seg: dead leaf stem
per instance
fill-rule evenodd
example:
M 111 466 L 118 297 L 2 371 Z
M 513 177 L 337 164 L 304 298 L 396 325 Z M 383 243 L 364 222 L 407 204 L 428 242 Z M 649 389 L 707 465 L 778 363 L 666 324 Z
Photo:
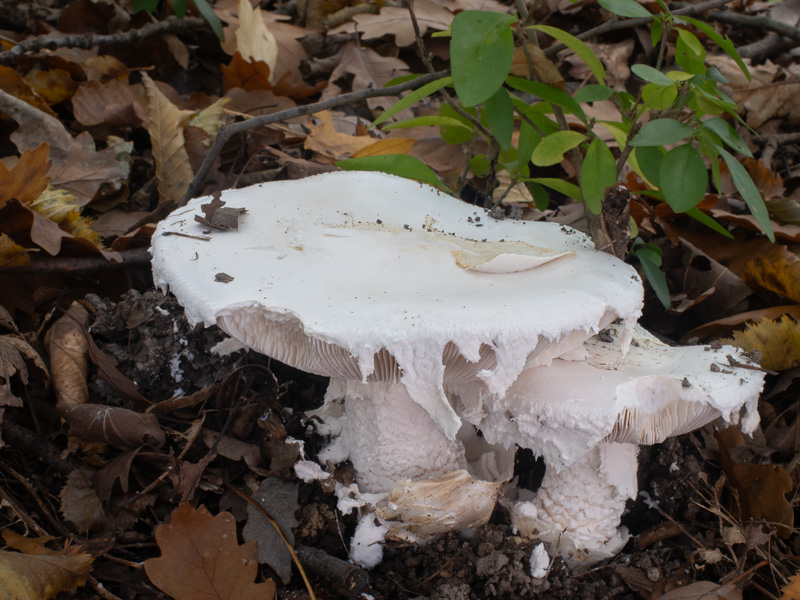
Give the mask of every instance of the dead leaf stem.
M 0 64 L 9 66 L 15 64 L 25 52 L 35 52 L 43 49 L 52 50 L 63 47 L 90 49 L 95 46 L 121 46 L 150 37 L 170 33 L 179 33 L 194 28 L 207 26 L 205 21 L 200 18 L 191 18 L 179 19 L 171 17 L 162 21 L 148 24 L 138 29 L 107 35 L 93 35 L 71 34 L 54 40 L 50 35 L 35 37 L 20 43 L 10 50 L 0 53 Z

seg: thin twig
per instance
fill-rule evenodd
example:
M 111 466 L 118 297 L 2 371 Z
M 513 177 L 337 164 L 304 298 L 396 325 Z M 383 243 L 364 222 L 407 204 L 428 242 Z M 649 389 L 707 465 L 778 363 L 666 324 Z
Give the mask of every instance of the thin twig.
M 800 28 L 779 21 L 766 16 L 753 16 L 730 12 L 716 11 L 711 11 L 708 15 L 709 19 L 739 27 L 745 27 L 760 30 L 771 31 L 800 43 Z
M 24 53 L 37 51 L 45 49 L 52 50 L 63 47 L 89 49 L 95 46 L 121 46 L 153 36 L 181 32 L 206 25 L 205 21 L 200 18 L 192 18 L 178 19 L 174 16 L 162 21 L 148 24 L 140 28 L 108 35 L 92 35 L 72 34 L 57 38 L 49 36 L 39 36 L 23 41 L 10 50 L 0 53 L 0 65 L 9 66 L 15 64 Z
M 313 588 L 297 555 L 291 543 L 286 536 L 277 522 L 272 518 L 264 507 L 250 496 L 242 492 L 236 488 L 225 482 L 225 486 L 261 513 L 274 528 L 283 541 L 290 553 L 304 581 L 311 600 L 317 600 Z
M 196 196 L 209 173 L 213 164 L 224 146 L 232 137 L 255 128 L 337 107 L 356 103 L 369 98 L 392 96 L 397 96 L 406 91 L 413 90 L 426 84 L 443 78 L 449 75 L 450 71 L 441 71 L 420 76 L 412 80 L 384 88 L 371 88 L 337 96 L 318 102 L 261 116 L 224 126 L 220 129 L 200 168 L 193 179 L 182 199 L 177 203 L 165 203 L 138 223 L 133 228 L 149 222 L 159 220 L 175 208 L 185 205 L 188 200 Z
M 121 261 L 116 261 L 103 256 L 75 257 L 47 257 L 27 265 L 15 266 L 0 266 L 0 275 L 13 274 L 54 274 L 76 276 L 104 272 L 116 271 L 129 268 L 143 267 L 150 264 L 150 257 L 147 247 L 118 252 Z

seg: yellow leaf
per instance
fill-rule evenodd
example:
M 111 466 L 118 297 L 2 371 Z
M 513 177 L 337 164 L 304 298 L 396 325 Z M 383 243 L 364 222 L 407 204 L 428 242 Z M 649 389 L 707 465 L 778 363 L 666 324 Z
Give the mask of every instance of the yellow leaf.
M 22 554 L 24 553 L 0 551 L 0 588 L 4 598 L 11 598 L 15 600 L 46 600 L 58 594 L 83 585 L 91 569 L 92 557 L 85 553 L 68 556 Z
M 734 332 L 733 337 L 722 341 L 740 347 L 747 351 L 757 350 L 761 355 L 760 363 L 762 367 L 772 370 L 786 370 L 797 364 L 800 364 L 800 325 L 794 320 L 785 314 L 780 320 L 762 319 L 759 323 L 748 326 L 745 330 Z
M 416 140 L 409 138 L 390 138 L 375 142 L 363 148 L 352 155 L 352 158 L 358 158 L 368 156 L 373 156 L 385 154 L 406 154 L 410 151 Z
M 160 203 L 180 200 L 191 182 L 193 175 L 185 145 L 183 127 L 194 113 L 180 110 L 167 99 L 146 73 L 141 73 L 149 103 L 149 124 L 148 129 L 151 139 L 153 156 L 156 164 L 156 171 Z
M 221 127 L 224 114 L 224 107 L 231 99 L 224 97 L 204 109 L 189 121 L 190 125 L 201 129 L 207 133 L 208 137 L 205 141 L 209 147 Z
M 4 233 L 0 233 L 0 266 L 24 266 L 30 264 L 30 258 L 26 249 L 13 241 L 9 236 Z
M 314 115 L 323 123 L 316 126 L 310 119 L 307 125 L 309 132 L 304 144 L 304 148 L 312 150 L 320 155 L 317 159 L 324 163 L 325 158 L 336 160 L 347 158 L 369 146 L 375 144 L 376 140 L 369 136 L 354 136 L 336 131 L 333 121 L 332 114 L 328 111 L 322 111 Z
M 267 28 L 260 9 L 254 9 L 248 0 L 239 0 L 239 26 L 236 32 L 237 49 L 246 61 L 253 63 L 260 61 L 265 63 L 270 67 L 270 81 L 274 76 L 278 53 L 278 46 L 275 37 Z
M 747 263 L 742 276 L 745 282 L 782 295 L 796 302 L 800 302 L 800 258 L 782 245 L 775 245 L 767 253 L 757 255 Z
M 0 160 L 0 206 L 12 198 L 19 200 L 22 204 L 27 204 L 39 196 L 46 187 L 50 179 L 47 175 L 52 163 L 48 158 L 49 154 L 49 146 L 45 141 L 34 150 L 28 149 L 24 150 L 15 166 L 10 170 Z

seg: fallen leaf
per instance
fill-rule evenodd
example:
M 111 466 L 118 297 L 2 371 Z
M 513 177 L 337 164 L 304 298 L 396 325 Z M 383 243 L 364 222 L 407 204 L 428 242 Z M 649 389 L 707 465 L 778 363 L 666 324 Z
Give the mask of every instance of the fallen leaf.
M 785 246 L 779 244 L 771 247 L 768 252 L 755 255 L 752 260 L 747 263 L 743 272 L 742 277 L 746 283 L 774 292 L 792 300 L 800 303 L 800 258 Z
M 49 180 L 47 176 L 51 163 L 49 159 L 49 145 L 45 142 L 33 150 L 25 149 L 12 169 L 8 169 L 4 163 L 0 160 L 0 205 L 13 198 L 24 204 L 28 204 L 37 198 L 45 189 Z
M 141 74 L 149 103 L 149 120 L 148 129 L 152 145 L 152 151 L 156 166 L 156 174 L 158 181 L 159 203 L 178 202 L 188 188 L 193 176 L 184 144 L 183 127 L 194 114 L 192 111 L 180 110 L 159 90 L 147 74 Z
M 4 233 L 0 233 L 0 266 L 24 266 L 30 264 L 30 257 L 27 249 L 15 243 L 9 236 Z
M 230 207 L 225 206 L 225 202 L 220 200 L 216 195 L 210 202 L 201 206 L 203 216 L 195 215 L 195 221 L 212 228 L 223 230 L 233 230 L 238 231 L 238 220 L 241 215 L 247 212 L 246 209 Z
M 780 600 L 800 600 L 800 573 L 798 573 L 788 579 L 787 584 L 782 588 Z
M 70 98 L 75 91 L 78 85 L 71 77 L 68 71 L 61 69 L 52 69 L 48 70 L 39 70 L 28 73 L 24 78 L 34 91 L 50 106 L 60 103 Z
M 21 335 L 10 334 L 0 336 L 0 407 L 7 406 L 19 407 L 23 406 L 22 398 L 17 395 L 12 387 L 12 380 L 16 379 L 23 388 L 29 384 L 29 372 L 25 361 L 30 361 L 43 373 L 45 388 L 49 382 L 49 375 L 46 365 L 40 356 Z
M 58 402 L 56 409 L 70 428 L 69 434 L 86 442 L 102 442 L 124 450 L 128 450 L 146 445 L 157 448 L 165 443 L 165 435 L 155 415 L 139 413 L 128 409 L 94 404 L 73 404 Z
M 92 569 L 92 556 L 85 553 L 70 555 L 39 555 L 0 551 L 0 586 L 4 598 L 16 600 L 47 600 L 62 592 L 69 592 L 85 584 L 87 578 Z
M 715 431 L 714 435 L 719 447 L 720 461 L 724 472 L 736 494 L 738 512 L 742 521 L 763 521 L 777 528 L 778 534 L 785 539 L 791 535 L 794 521 L 793 507 L 785 496 L 794 490 L 794 484 L 788 472 L 780 465 L 768 464 L 736 463 L 731 459 L 731 449 L 743 443 L 743 438 L 737 428 L 730 427 L 721 431 Z
M 88 401 L 89 393 L 87 381 L 88 367 L 88 345 L 84 332 L 89 323 L 89 313 L 79 302 L 73 302 L 67 313 L 57 319 L 50 328 L 45 336 L 45 343 L 48 348 L 54 389 L 57 402 L 76 404 L 83 404 Z
M 235 33 L 237 50 L 243 59 L 251 63 L 264 62 L 272 75 L 270 79 L 274 77 L 278 54 L 277 40 L 267 27 L 262 16 L 262 11 L 258 8 L 254 9 L 248 0 L 239 0 L 239 25 Z
M 288 548 L 275 528 L 256 508 L 248 503 L 247 510 L 248 518 L 243 530 L 243 538 L 248 541 L 255 540 L 258 545 L 258 559 L 260 563 L 269 565 L 278 575 L 285 585 L 289 583 L 291 575 L 292 558 Z M 293 530 L 299 523 L 295 516 L 296 511 L 299 510 L 297 482 L 289 482 L 270 476 L 264 480 L 252 496 L 278 525 L 290 544 L 294 545 L 295 540 Z
M 393 34 L 397 47 L 411 46 L 416 40 L 413 25 L 406 8 L 394 7 L 382 7 L 380 14 L 375 15 L 369 14 L 358 14 L 353 17 L 353 21 L 358 25 L 347 23 L 331 31 L 332 34 L 341 33 L 359 32 L 364 40 L 374 39 Z M 429 31 L 443 31 L 448 30 L 453 19 L 454 15 L 431 0 L 416 0 L 415 5 L 415 11 L 421 35 L 425 35 Z
M 360 136 L 347 135 L 336 130 L 333 121 L 333 117 L 330 111 L 322 111 L 314 115 L 322 124 L 317 125 L 309 118 L 307 125 L 309 133 L 304 143 L 304 148 L 316 152 L 319 156 L 320 162 L 327 162 L 331 164 L 337 160 L 350 157 L 357 152 L 375 143 L 376 139 L 368 135 Z
M 162 557 L 146 560 L 144 564 L 146 574 L 152 583 L 176 600 L 211 600 L 235 598 L 239 600 L 270 600 L 276 598 L 276 587 L 272 581 L 254 583 L 258 569 L 256 542 L 248 542 L 242 545 L 237 544 L 236 523 L 232 515 L 225 511 L 213 517 L 203 505 L 194 510 L 189 503 L 182 503 L 172 514 L 170 523 L 157 527 L 155 535 L 157 543 L 162 552 Z
M 722 585 L 709 581 L 696 581 L 696 582 L 674 589 L 660 596 L 658 600 L 742 600 L 742 592 L 734 585 L 730 584 L 726 585 Z
M 702 342 L 711 339 L 717 339 L 723 337 L 729 337 L 733 331 L 758 322 L 764 319 L 778 319 L 785 314 L 790 316 L 794 319 L 800 321 L 800 305 L 786 305 L 784 306 L 777 306 L 741 313 L 706 323 L 686 333 L 681 339 L 681 343 L 685 343 L 694 338 Z
M 538 46 L 531 44 L 527 44 L 527 54 L 521 45 L 514 50 L 513 59 L 510 74 L 521 77 L 531 77 L 528 60 L 528 55 L 530 55 L 530 65 L 537 80 L 543 83 L 548 84 L 560 89 L 563 89 L 565 81 L 557 67 L 551 60 L 547 58 L 543 50 Z
M 0 65 L 0 90 L 4 91 L 13 96 L 50 115 L 55 115 L 48 105 L 33 89 L 28 82 L 11 67 Z
M 103 124 L 116 127 L 137 127 L 143 125 L 143 119 L 139 116 L 144 114 L 147 103 L 143 85 L 131 85 L 117 79 L 112 79 L 106 82 L 90 81 L 85 83 L 80 86 L 72 98 L 72 104 L 75 117 L 81 124 L 89 126 Z
M 408 138 L 387 138 L 373 143 L 363 148 L 352 155 L 352 159 L 366 156 L 373 156 L 385 154 L 408 154 L 416 141 L 416 140 Z
M 759 322 L 748 326 L 745 330 L 734 332 L 731 338 L 722 341 L 739 347 L 747 351 L 758 351 L 761 355 L 760 363 L 762 367 L 776 371 L 789 369 L 800 364 L 800 324 L 789 316 L 784 314 L 779 320 L 763 319 Z
M 206 145 L 210 146 L 223 123 L 225 112 L 225 106 L 229 103 L 230 98 L 223 97 L 201 111 L 189 121 L 189 125 L 203 130 L 208 136 Z
M 241 88 L 247 91 L 268 90 L 272 89 L 271 78 L 271 72 L 267 63 L 260 61 L 250 62 L 243 58 L 241 54 L 237 51 L 228 65 L 221 65 L 221 69 L 223 74 L 223 88 L 226 93 L 232 89 L 237 88 Z

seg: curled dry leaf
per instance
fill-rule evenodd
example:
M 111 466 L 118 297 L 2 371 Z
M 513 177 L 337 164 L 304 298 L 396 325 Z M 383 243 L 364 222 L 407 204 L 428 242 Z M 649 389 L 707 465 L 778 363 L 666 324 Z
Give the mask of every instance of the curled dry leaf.
M 272 89 L 271 76 L 271 72 L 268 64 L 262 61 L 248 61 L 237 51 L 228 65 L 222 65 L 221 68 L 223 75 L 223 89 L 227 92 L 235 88 L 241 88 L 247 91 L 268 90 Z
M 233 598 L 240 600 L 270 600 L 276 598 L 276 586 L 271 580 L 255 584 L 258 568 L 256 543 L 252 541 L 238 545 L 235 519 L 227 511 L 213 517 L 203 505 L 194 510 L 189 503 L 182 503 L 172 514 L 170 523 L 157 527 L 155 535 L 162 557 L 145 560 L 145 571 L 151 582 L 175 600 L 217 600 Z
M 17 380 L 23 387 L 29 384 L 29 372 L 25 361 L 30 361 L 44 374 L 45 386 L 49 383 L 49 374 L 46 366 L 39 354 L 20 336 L 11 334 L 0 336 L 0 407 L 10 406 L 15 407 L 22 407 L 22 399 L 16 395 L 12 386 L 12 380 Z
M 244 540 L 255 540 L 258 544 L 258 558 L 259 562 L 270 566 L 278 575 L 285 585 L 289 583 L 291 574 L 292 557 L 286 545 L 273 525 L 253 506 L 248 504 L 247 511 L 248 519 L 243 531 Z M 289 482 L 273 477 L 266 478 L 253 494 L 253 498 L 261 505 L 280 527 L 290 544 L 294 545 L 295 540 L 293 530 L 299 524 L 294 514 L 299 509 L 298 498 L 298 484 Z
M 180 110 L 159 90 L 147 74 L 142 73 L 142 78 L 149 103 L 149 119 L 148 130 L 152 145 L 152 151 L 156 166 L 156 172 L 160 202 L 176 202 L 181 199 L 193 177 L 185 144 L 183 127 L 195 113 L 191 111 Z
M 69 426 L 70 434 L 86 442 L 102 442 L 124 450 L 132 449 L 144 445 L 159 447 L 165 443 L 165 435 L 155 415 L 138 413 L 124 408 L 89 404 L 75 404 L 60 402 L 55 407 Z
M 58 402 L 77 404 L 87 403 L 89 394 L 87 382 L 88 364 L 88 345 L 85 330 L 89 322 L 89 313 L 80 303 L 73 302 L 66 314 L 57 319 L 44 337 L 49 351 L 54 390 Z
M 782 295 L 796 302 L 800 302 L 800 258 L 795 254 L 782 245 L 774 245 L 765 253 L 759 253 L 746 265 L 742 276 L 745 282 Z

